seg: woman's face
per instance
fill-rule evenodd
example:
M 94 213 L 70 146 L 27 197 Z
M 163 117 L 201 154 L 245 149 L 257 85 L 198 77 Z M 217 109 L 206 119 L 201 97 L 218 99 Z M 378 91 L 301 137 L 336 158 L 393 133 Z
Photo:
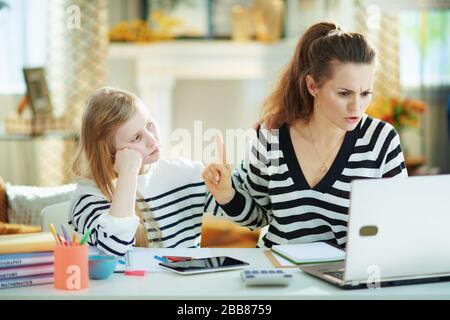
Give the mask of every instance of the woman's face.
M 137 109 L 135 114 L 118 128 L 115 135 L 114 140 L 116 151 L 127 148 L 129 149 L 133 149 L 140 152 L 143 157 L 143 165 L 151 164 L 157 161 L 160 156 L 159 133 L 156 123 L 153 122 L 149 112 L 141 102 L 137 102 Z
M 314 113 L 318 113 L 326 118 L 332 123 L 339 128 L 346 131 L 352 131 L 356 127 L 369 104 L 371 100 L 374 75 L 374 65 L 362 63 L 346 63 L 332 62 L 333 74 L 333 78 L 325 81 L 322 87 L 311 90 L 310 85 L 308 87 L 315 98 L 314 105 Z

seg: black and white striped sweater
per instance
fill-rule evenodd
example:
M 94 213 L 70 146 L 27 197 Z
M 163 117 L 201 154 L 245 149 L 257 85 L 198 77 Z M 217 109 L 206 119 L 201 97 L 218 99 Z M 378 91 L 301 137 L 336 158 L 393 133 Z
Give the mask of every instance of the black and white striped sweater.
M 311 188 L 305 179 L 293 148 L 288 126 L 284 125 L 278 130 L 270 131 L 262 127 L 252 144 L 248 159 L 235 170 L 233 176 L 233 183 L 237 192 L 232 201 L 222 207 L 228 217 L 239 224 L 253 228 L 268 226 L 267 231 L 258 244 L 260 246 L 270 247 L 275 244 L 300 243 L 327 241 L 342 247 L 346 244 L 350 188 L 350 182 L 355 179 L 407 176 L 403 155 L 401 150 L 399 136 L 391 125 L 380 120 L 364 116 L 355 130 L 346 133 L 343 143 L 330 169 L 319 183 Z M 215 215 L 222 215 L 218 209 Z M 207 201 L 212 201 L 210 194 Z

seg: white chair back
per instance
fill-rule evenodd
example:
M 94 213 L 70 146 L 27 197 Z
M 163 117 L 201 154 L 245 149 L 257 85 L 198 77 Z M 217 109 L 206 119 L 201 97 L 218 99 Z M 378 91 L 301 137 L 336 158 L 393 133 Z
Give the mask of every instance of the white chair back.
M 69 215 L 70 201 L 55 204 L 45 207 L 41 212 L 41 226 L 43 232 L 50 232 L 49 224 L 53 224 L 57 232 L 63 237 L 63 233 L 61 227 L 62 223 L 71 236 L 75 232 L 72 227 L 68 223 L 69 219 Z M 76 233 L 79 240 L 80 238 L 80 234 Z

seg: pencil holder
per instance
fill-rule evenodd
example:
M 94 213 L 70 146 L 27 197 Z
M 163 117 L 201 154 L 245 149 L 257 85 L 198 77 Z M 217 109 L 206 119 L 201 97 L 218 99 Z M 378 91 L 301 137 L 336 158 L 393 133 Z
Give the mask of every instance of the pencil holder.
M 56 244 L 54 251 L 54 285 L 56 289 L 67 290 L 78 290 L 85 289 L 89 286 L 88 259 L 88 245 L 62 246 Z

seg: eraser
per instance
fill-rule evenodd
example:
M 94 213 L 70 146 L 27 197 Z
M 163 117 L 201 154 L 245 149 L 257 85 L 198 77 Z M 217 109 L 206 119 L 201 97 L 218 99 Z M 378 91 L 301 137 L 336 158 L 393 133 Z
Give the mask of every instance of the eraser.
M 144 276 L 146 275 L 146 271 L 144 270 L 125 270 L 124 273 L 125 275 L 132 276 Z

